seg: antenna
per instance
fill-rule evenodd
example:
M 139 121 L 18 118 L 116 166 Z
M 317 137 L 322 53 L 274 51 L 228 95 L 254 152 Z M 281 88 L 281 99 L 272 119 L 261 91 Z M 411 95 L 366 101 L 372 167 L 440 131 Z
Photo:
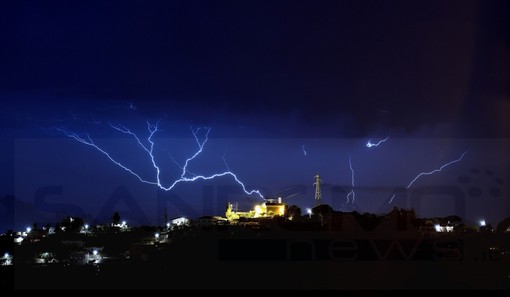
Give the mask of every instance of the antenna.
M 321 190 L 320 185 L 321 181 L 319 173 L 318 172 L 315 176 L 315 183 L 313 184 L 315 187 L 315 206 L 316 206 L 320 204 L 321 196 Z

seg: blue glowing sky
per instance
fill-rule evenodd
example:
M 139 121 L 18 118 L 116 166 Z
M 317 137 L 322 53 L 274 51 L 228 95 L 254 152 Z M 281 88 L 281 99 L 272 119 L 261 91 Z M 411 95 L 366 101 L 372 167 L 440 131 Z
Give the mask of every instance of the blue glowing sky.
M 131 137 L 111 128 L 109 123 L 126 126 L 141 137 L 147 137 L 146 121 L 161 123 L 154 137 L 156 159 L 161 166 L 162 184 L 179 178 L 182 170 L 170 159 L 169 154 L 181 165 L 198 150 L 190 128 L 211 127 L 210 137 L 201 154 L 187 167 L 192 173 L 208 175 L 227 170 L 223 158 L 248 189 L 258 189 L 267 197 L 296 195 L 287 201 L 305 208 L 313 205 L 313 177 L 318 171 L 323 179 L 324 201 L 339 209 L 382 213 L 394 206 L 418 208 L 422 216 L 448 215 L 458 210 L 451 195 L 464 196 L 464 217 L 473 222 L 484 216 L 497 222 L 510 214 L 509 190 L 510 82 L 510 60 L 509 3 L 502 1 L 269 1 L 72 1 L 1 3 L 0 7 L 0 98 L 3 106 L 0 110 L 1 196 L 1 228 L 54 220 L 68 212 L 81 215 L 92 221 L 111 217 L 112 209 L 119 209 L 130 222 L 158 223 L 166 206 L 169 216 L 222 214 L 226 201 L 236 201 L 245 209 L 261 199 L 245 195 L 237 183 L 229 177 L 195 183 L 183 183 L 163 194 L 156 186 L 144 184 L 91 147 L 67 137 L 58 128 L 89 136 L 119 161 L 150 180 L 156 177 L 150 159 Z M 461 161 L 434 175 L 420 178 L 407 192 L 398 191 L 422 171 L 431 171 L 467 152 Z M 356 204 L 346 202 L 346 195 L 352 188 L 349 154 L 355 174 Z M 376 142 L 390 137 L 378 147 L 366 148 L 367 141 Z

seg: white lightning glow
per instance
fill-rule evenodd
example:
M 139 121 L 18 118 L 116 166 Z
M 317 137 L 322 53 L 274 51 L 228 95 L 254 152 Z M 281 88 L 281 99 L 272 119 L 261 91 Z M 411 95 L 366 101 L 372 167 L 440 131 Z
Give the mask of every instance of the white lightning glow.
M 307 151 L 305 149 L 305 145 L 302 145 L 302 150 L 305 157 L 307 155 Z
M 160 169 L 155 160 L 153 151 L 154 147 L 153 137 L 158 130 L 159 121 L 155 124 L 147 123 L 147 127 L 149 134 L 146 140 L 148 144 L 144 144 L 136 134 L 129 129 L 121 125 L 114 125 L 110 123 L 112 128 L 122 133 L 130 135 L 136 140 L 138 144 L 150 157 L 152 165 L 155 170 L 155 176 L 152 180 L 144 178 L 120 162 L 116 160 L 106 151 L 94 143 L 94 142 L 88 133 L 85 138 L 61 128 L 56 129 L 67 136 L 83 144 L 93 147 L 108 158 L 112 162 L 132 175 L 142 182 L 148 184 L 154 185 L 165 191 L 171 191 L 177 184 L 184 182 L 193 182 L 199 180 L 208 180 L 225 176 L 231 176 L 242 188 L 245 193 L 249 195 L 257 194 L 261 199 L 264 196 L 257 190 L 248 191 L 245 186 L 234 173 L 229 170 L 224 172 L 212 174 L 208 176 L 200 175 L 195 175 L 187 170 L 189 163 L 201 153 L 208 139 L 210 128 L 208 128 L 203 141 L 200 141 L 197 135 L 201 128 L 192 129 L 192 133 L 198 146 L 198 150 L 190 157 L 186 161 L 182 167 L 174 160 L 174 161 L 182 170 L 180 177 L 172 182 L 166 187 L 160 179 Z M 192 177 L 186 176 L 186 172 L 192 174 Z
M 369 148 L 373 147 L 376 147 L 380 145 L 382 143 L 388 140 L 390 136 L 389 135 L 384 139 L 380 140 L 379 142 L 373 143 L 372 143 L 370 139 L 365 146 Z
M 230 169 L 226 160 L 226 151 L 223 156 L 223 160 L 226 167 L 227 171 L 230 171 Z
M 354 186 L 355 188 L 355 182 L 354 171 L 352 165 L 351 156 L 349 156 L 349 164 L 351 172 L 351 184 L 352 188 L 350 192 L 347 195 L 347 203 L 349 203 L 350 199 L 351 195 L 352 197 L 352 203 L 354 203 L 355 197 Z
M 461 161 L 466 153 L 467 152 L 463 152 L 460 157 L 454 160 L 444 164 L 440 167 L 437 169 L 427 172 L 422 172 L 417 175 L 406 187 L 406 189 L 409 189 L 420 177 L 434 174 L 441 171 L 448 166 Z M 394 193 L 391 198 L 388 204 L 391 204 L 396 194 Z
M 397 194 L 393 194 L 389 202 L 389 204 L 391 204 L 396 195 Z
M 406 188 L 409 189 L 412 185 L 412 184 L 416 182 L 420 177 L 433 174 L 441 171 L 446 167 L 450 165 L 458 162 L 461 161 L 466 153 L 465 151 L 460 157 L 443 165 L 439 168 L 428 172 L 424 172 L 420 173 L 410 182 Z

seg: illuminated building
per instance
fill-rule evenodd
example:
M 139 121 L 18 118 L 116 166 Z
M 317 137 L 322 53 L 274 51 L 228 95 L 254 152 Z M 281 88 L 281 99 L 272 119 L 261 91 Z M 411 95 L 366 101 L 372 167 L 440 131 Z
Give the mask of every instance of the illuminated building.
M 281 201 L 281 197 L 277 199 L 266 199 L 265 203 L 255 205 L 253 209 L 249 211 L 245 212 L 241 212 L 237 211 L 237 207 L 234 208 L 234 205 L 228 202 L 227 205 L 225 216 L 229 221 L 237 220 L 241 218 L 271 218 L 275 216 L 284 216 L 287 210 L 287 205 Z

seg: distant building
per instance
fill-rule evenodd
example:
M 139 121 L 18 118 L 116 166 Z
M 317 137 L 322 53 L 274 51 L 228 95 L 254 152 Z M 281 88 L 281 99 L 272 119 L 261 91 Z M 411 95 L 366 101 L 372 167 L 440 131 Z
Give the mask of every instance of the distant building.
M 16 235 L 14 238 L 14 243 L 18 244 L 19 245 L 23 242 L 24 238 L 22 235 Z
M 264 218 L 271 218 L 275 216 L 284 216 L 287 211 L 287 205 L 284 203 L 282 203 L 280 198 L 276 199 L 266 199 L 266 202 L 254 206 L 253 210 L 245 212 L 239 212 L 231 203 L 227 203 L 226 211 L 225 216 L 227 220 L 232 221 L 241 219 Z
M 190 224 L 190 220 L 185 217 L 178 217 L 171 219 L 169 223 L 170 223 L 170 228 L 172 228 L 172 229 L 179 226 L 186 226 Z
M 198 218 L 193 222 L 195 226 L 200 227 L 210 227 L 227 223 L 228 221 L 227 219 L 220 216 L 203 216 Z
M 284 216 L 286 211 L 286 207 L 287 207 L 285 203 L 277 202 L 267 202 L 265 203 L 266 209 L 265 216 L 271 217 L 276 216 Z
M 414 224 L 414 220 L 416 219 L 416 215 L 414 210 L 401 209 L 395 208 L 384 217 L 377 229 L 377 231 L 383 233 L 396 231 L 400 233 L 414 233 L 418 232 L 418 228 Z
M 13 265 L 13 256 L 8 253 L 5 253 L 0 259 L 0 266 L 9 266 Z
M 419 223 L 418 229 L 419 233 L 420 233 L 427 236 L 435 236 L 437 233 L 436 228 L 433 221 L 431 220 L 427 220 Z
M 34 260 L 35 263 L 38 264 L 43 264 L 58 263 L 58 261 L 55 256 L 52 252 L 41 252 L 43 253 L 39 253 Z

